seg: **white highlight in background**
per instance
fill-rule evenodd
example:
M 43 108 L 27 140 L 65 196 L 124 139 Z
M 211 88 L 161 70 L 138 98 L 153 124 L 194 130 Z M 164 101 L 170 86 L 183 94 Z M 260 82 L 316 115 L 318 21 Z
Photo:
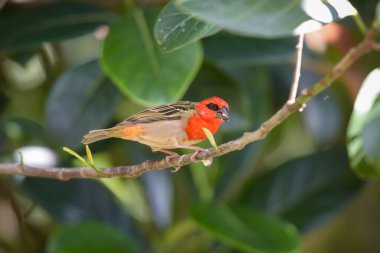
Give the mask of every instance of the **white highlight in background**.
M 30 165 L 31 166 L 52 167 L 56 166 L 58 164 L 58 160 L 57 156 L 51 149 L 41 146 L 27 146 L 19 148 L 15 151 L 13 155 L 13 159 L 18 163 L 20 163 L 20 152 L 22 155 L 24 164 Z

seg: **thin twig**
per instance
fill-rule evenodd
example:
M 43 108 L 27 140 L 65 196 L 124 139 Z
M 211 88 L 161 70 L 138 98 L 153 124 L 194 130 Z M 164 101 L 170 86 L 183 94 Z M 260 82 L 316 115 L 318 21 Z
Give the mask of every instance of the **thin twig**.
M 298 89 L 301 72 L 302 56 L 304 40 L 304 35 L 305 34 L 301 33 L 298 38 L 298 42 L 296 46 L 295 54 L 295 58 L 296 62 L 295 67 L 293 78 L 293 82 L 290 91 L 288 100 L 288 104 L 293 104 L 295 101 Z
M 246 132 L 239 138 L 226 143 L 219 146 L 220 152 L 212 148 L 199 152 L 195 158 L 198 162 L 223 155 L 233 151 L 241 150 L 250 143 L 263 139 L 270 131 L 281 123 L 292 114 L 298 111 L 312 98 L 327 88 L 351 66 L 355 62 L 364 55 L 374 49 L 373 46 L 378 30 L 374 24 L 362 42 L 348 52 L 335 66 L 329 74 L 309 88 L 303 90 L 300 96 L 298 96 L 292 104 L 286 103 L 272 116 L 266 121 L 255 132 Z M 0 175 L 18 175 L 66 180 L 76 178 L 91 178 L 128 177 L 136 177 L 148 171 L 156 170 L 160 170 L 171 167 L 177 167 L 184 166 L 193 162 L 190 154 L 175 157 L 167 161 L 165 159 L 154 161 L 146 161 L 140 164 L 102 169 L 103 174 L 97 174 L 93 169 L 84 167 L 78 168 L 49 168 L 16 164 L 0 164 Z

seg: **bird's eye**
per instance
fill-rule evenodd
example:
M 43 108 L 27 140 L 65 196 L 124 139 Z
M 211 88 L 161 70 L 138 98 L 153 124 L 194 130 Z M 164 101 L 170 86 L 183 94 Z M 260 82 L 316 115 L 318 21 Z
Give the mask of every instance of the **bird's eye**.
M 213 103 L 209 103 L 208 105 L 207 103 L 207 107 L 212 110 L 214 111 L 218 111 L 220 109 L 218 105 Z

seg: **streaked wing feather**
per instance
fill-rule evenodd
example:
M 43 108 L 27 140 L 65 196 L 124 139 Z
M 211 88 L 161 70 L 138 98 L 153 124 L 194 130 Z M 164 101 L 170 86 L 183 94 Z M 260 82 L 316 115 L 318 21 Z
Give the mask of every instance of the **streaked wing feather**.
M 123 121 L 121 124 L 128 122 L 133 123 L 149 123 L 166 120 L 178 120 L 185 116 L 189 116 L 192 115 L 195 109 L 195 103 L 187 101 L 181 101 L 174 103 L 165 105 L 161 105 L 156 107 L 150 108 L 135 114 Z

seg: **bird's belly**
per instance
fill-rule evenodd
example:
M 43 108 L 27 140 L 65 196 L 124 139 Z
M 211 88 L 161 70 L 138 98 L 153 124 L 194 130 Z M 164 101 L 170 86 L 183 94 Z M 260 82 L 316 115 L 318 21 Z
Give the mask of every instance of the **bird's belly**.
M 135 140 L 143 144 L 156 148 L 169 149 L 173 149 L 177 148 L 177 145 L 192 145 L 200 142 L 202 140 L 188 140 L 186 133 L 184 129 L 185 122 L 179 121 L 162 121 L 158 122 L 154 122 L 145 124 L 142 126 L 143 132 L 142 134 L 138 136 Z

